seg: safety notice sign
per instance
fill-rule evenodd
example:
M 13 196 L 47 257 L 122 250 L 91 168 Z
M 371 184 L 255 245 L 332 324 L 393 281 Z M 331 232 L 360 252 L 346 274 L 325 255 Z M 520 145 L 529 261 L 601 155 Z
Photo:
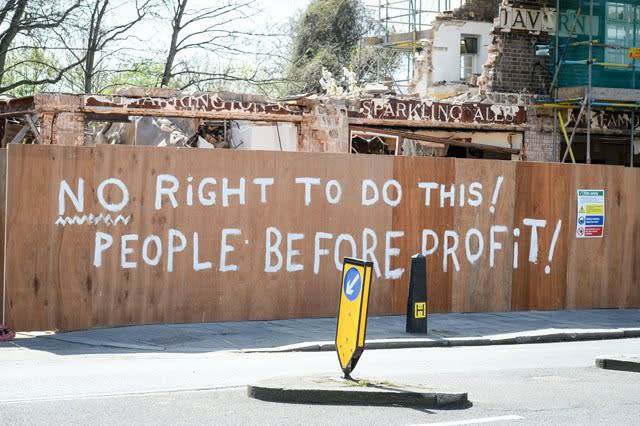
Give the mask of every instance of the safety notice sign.
M 602 238 L 604 235 L 605 213 L 605 190 L 591 190 L 581 189 L 577 191 L 577 211 L 576 234 L 576 238 Z

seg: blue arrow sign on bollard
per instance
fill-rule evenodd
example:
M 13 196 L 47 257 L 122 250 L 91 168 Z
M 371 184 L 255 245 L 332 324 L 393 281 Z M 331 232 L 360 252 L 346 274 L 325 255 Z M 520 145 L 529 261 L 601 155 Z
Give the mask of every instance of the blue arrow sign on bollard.
M 367 319 L 368 301 L 373 269 L 373 263 L 351 258 L 345 258 L 343 264 L 342 282 L 340 289 L 340 298 L 335 343 L 341 367 L 346 378 L 350 378 L 350 374 L 358 361 L 364 349 Z

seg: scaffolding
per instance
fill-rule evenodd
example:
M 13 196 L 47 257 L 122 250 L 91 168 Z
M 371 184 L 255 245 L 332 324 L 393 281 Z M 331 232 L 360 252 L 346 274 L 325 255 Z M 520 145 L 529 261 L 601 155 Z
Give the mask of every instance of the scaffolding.
M 466 3 L 468 0 L 378 0 L 377 4 L 367 4 L 366 6 L 371 9 L 377 18 L 382 30 L 382 37 L 366 39 L 370 47 L 390 50 L 392 54 L 400 54 L 401 64 L 398 70 L 390 75 L 378 65 L 375 75 L 379 82 L 389 78 L 396 93 L 405 94 L 409 83 L 414 76 L 414 61 L 422 48 L 422 41 L 429 37 L 433 21 L 438 14 L 457 8 Z
M 599 9 L 599 15 L 594 15 L 594 0 L 579 0 L 574 11 L 565 1 L 562 9 L 560 0 L 556 0 L 557 21 L 556 25 L 555 46 L 545 46 L 554 52 L 554 68 L 550 91 L 551 100 L 543 105 L 554 110 L 554 140 L 557 144 L 559 128 L 566 146 L 560 162 L 564 162 L 570 156 L 572 163 L 576 162 L 572 146 L 580 122 L 584 119 L 586 143 L 586 164 L 592 163 L 592 110 L 602 110 L 628 112 L 631 116 L 628 132 L 630 137 L 629 166 L 633 167 L 636 112 L 640 106 L 640 92 L 631 95 L 627 100 L 607 94 L 607 90 L 594 90 L 611 88 L 636 89 L 640 88 L 640 75 L 637 71 L 640 67 L 636 60 L 640 58 L 640 50 L 637 46 L 640 42 L 640 23 L 638 19 L 640 7 L 632 2 L 622 3 L 595 2 Z M 624 16 L 632 30 L 624 33 L 633 35 L 623 43 L 611 43 L 609 39 L 614 32 L 610 31 L 609 21 L 614 22 Z M 561 88 L 578 84 L 583 82 L 584 92 L 581 96 L 562 99 L 560 92 Z M 563 119 L 561 110 L 580 108 L 570 135 L 567 134 L 568 124 Z M 629 70 L 629 73 L 612 74 L 610 70 Z M 607 22 L 606 26 L 600 25 L 600 17 Z M 617 7 L 624 7 L 619 12 Z M 604 27 L 605 34 L 600 34 Z M 605 37 L 604 43 L 599 39 Z M 607 58 L 619 59 L 614 61 Z

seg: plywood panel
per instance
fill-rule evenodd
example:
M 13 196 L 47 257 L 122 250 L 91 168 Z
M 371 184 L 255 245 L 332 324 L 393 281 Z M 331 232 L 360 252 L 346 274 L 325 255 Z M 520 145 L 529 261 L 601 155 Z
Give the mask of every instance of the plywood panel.
M 570 253 L 567 260 L 568 267 L 567 286 L 567 307 L 574 308 L 608 307 L 608 302 L 601 306 L 602 299 L 601 294 L 603 290 L 608 287 L 609 275 L 609 265 L 604 255 L 610 246 L 610 242 L 618 232 L 613 228 L 621 225 L 608 220 L 620 215 L 620 209 L 612 205 L 613 195 L 616 191 L 615 187 L 619 185 L 613 181 L 607 181 L 609 167 L 603 166 L 593 166 L 579 165 L 574 168 L 574 181 L 570 196 L 571 196 Z M 603 238 L 576 238 L 577 200 L 577 189 L 605 189 L 605 226 Z M 615 176 L 621 176 L 623 168 L 613 168 Z
M 518 260 L 514 263 L 512 293 L 512 310 L 547 309 L 563 309 L 566 301 L 566 258 L 571 225 L 570 216 L 571 187 L 572 167 L 567 165 L 536 163 L 516 163 L 516 171 L 514 228 L 512 232 L 514 236 L 514 257 Z M 515 243 L 518 243 L 518 255 L 515 255 Z M 555 245 L 553 237 L 557 230 Z M 553 257 L 549 257 L 553 247 Z
M 459 207 L 455 209 L 455 228 L 459 236 L 459 248 L 457 252 L 460 264 L 460 271 L 453 274 L 453 303 L 452 310 L 465 312 L 484 311 L 510 311 L 511 301 L 512 252 L 513 240 L 512 230 L 513 226 L 515 179 L 515 163 L 507 161 L 490 162 L 473 160 L 456 160 L 456 181 L 458 192 L 466 193 L 464 202 L 456 201 Z M 469 205 L 469 201 L 477 204 L 476 197 L 470 191 L 479 191 L 482 195 L 482 199 L 478 206 Z M 495 244 L 492 248 L 492 237 Z
M 7 303 L 8 321 L 18 329 L 85 328 L 92 325 L 91 320 L 89 250 L 85 243 L 89 240 L 89 227 L 84 225 L 67 226 L 55 223 L 59 220 L 59 192 L 60 182 L 65 181 L 71 186 L 77 186 L 77 175 L 89 174 L 92 169 L 92 150 L 88 149 L 81 151 L 66 149 L 62 147 L 38 146 L 27 147 L 11 144 L 8 154 L 7 235 Z M 94 184 L 89 177 L 83 184 L 89 188 Z
M 7 167 L 7 315 L 15 329 L 71 329 L 113 325 L 335 316 L 337 309 L 342 257 L 369 255 L 376 263 L 370 303 L 372 315 L 405 313 L 411 255 L 433 249 L 427 258 L 430 312 L 640 306 L 638 255 L 640 237 L 638 188 L 640 172 L 616 167 L 353 155 L 100 146 L 94 147 L 10 146 Z M 576 205 L 575 192 L 578 187 L 606 189 L 607 214 L 604 240 L 575 240 Z
M 630 295 L 637 283 L 633 273 L 637 259 L 634 254 L 637 238 L 637 196 L 634 187 L 638 175 L 636 170 L 627 169 L 619 167 L 591 166 L 583 166 L 576 169 L 574 188 L 574 204 L 576 204 L 575 191 L 579 189 L 605 189 L 605 225 L 603 238 L 575 238 L 575 223 L 571 251 L 568 261 L 569 266 L 568 289 L 570 307 L 622 307 L 629 306 L 628 301 Z
M 625 307 L 625 300 L 632 286 L 631 275 L 633 264 L 638 260 L 631 257 L 633 238 L 633 221 L 639 210 L 634 210 L 636 192 L 633 188 L 632 170 L 620 167 L 606 167 L 604 183 L 606 187 L 605 198 L 605 234 L 604 238 L 605 248 L 602 254 L 603 273 L 601 277 L 598 297 L 595 303 L 597 307 Z
M 1 276 L 3 285 L 2 290 L 3 304 L 0 308 L 3 320 L 6 315 L 5 297 L 4 276 L 4 262 L 5 250 L 4 243 L 5 239 L 6 199 L 6 182 L 7 174 L 6 176 L 7 155 L 8 151 L 4 148 L 0 149 L 0 278 Z
M 398 291 L 394 298 L 394 310 L 398 312 L 406 311 L 410 256 L 419 253 L 423 253 L 423 230 L 425 234 L 425 252 L 427 259 L 427 290 L 428 308 L 430 312 L 449 312 L 452 308 L 452 287 L 451 259 L 447 259 L 447 272 L 443 265 L 443 240 L 445 232 L 454 228 L 453 208 L 446 201 L 441 207 L 440 200 L 441 185 L 448 189 L 455 181 L 455 170 L 456 164 L 454 159 L 438 159 L 423 157 L 407 157 L 405 158 L 396 158 L 394 176 L 396 181 L 400 183 L 403 189 L 403 202 L 393 211 L 393 228 L 405 234 L 400 250 L 406 256 L 396 260 L 394 266 L 407 269 L 405 278 L 398 286 Z M 420 187 L 421 183 L 426 187 L 434 186 L 427 199 L 427 190 Z
M 625 307 L 636 307 L 640 306 L 640 262 L 637 260 L 640 259 L 640 220 L 638 213 L 640 210 L 640 195 L 637 189 L 640 188 L 640 174 L 636 169 L 627 171 L 627 179 L 630 183 L 631 188 L 626 189 L 634 194 L 629 204 L 633 214 L 626 226 L 629 231 L 627 235 L 631 239 L 629 251 L 624 254 L 629 257 L 631 265 L 630 272 L 630 279 L 627 280 L 629 288 L 626 292 Z
M 383 262 L 384 236 L 391 223 L 390 207 L 380 203 L 364 208 L 361 202 L 361 181 L 366 178 L 383 185 L 385 173 L 391 177 L 392 163 L 382 158 L 360 158 L 335 155 L 330 162 L 318 160 L 316 156 L 275 153 L 218 151 L 203 161 L 202 151 L 184 150 L 179 152 L 149 149 L 141 154 L 136 147 L 129 153 L 107 149 L 98 149 L 96 181 L 114 177 L 126 181 L 132 197 L 131 208 L 125 213 L 135 218 L 137 241 L 131 245 L 138 254 L 149 236 L 157 236 L 166 247 L 159 265 L 146 265 L 139 259 L 135 267 L 122 271 L 120 256 L 109 253 L 110 262 L 97 272 L 102 287 L 95 301 L 96 322 L 113 324 L 167 321 L 173 322 L 301 317 L 305 315 L 330 316 L 336 313 L 340 281 L 340 263 L 343 256 L 362 256 L 363 229 L 369 229 L 377 238 L 375 257 L 379 263 Z M 389 313 L 392 288 L 382 277 L 375 277 L 372 292 L 372 313 Z M 159 175 L 172 176 L 180 186 L 175 195 L 177 206 L 172 207 L 169 196 L 163 196 L 161 209 L 155 209 L 156 182 Z M 175 254 L 173 271 L 168 272 L 168 233 L 172 229 L 184 236 L 187 248 Z M 203 179 L 210 179 L 203 192 L 216 191 L 216 203 L 205 207 L 198 199 L 198 188 Z M 243 205 L 237 195 L 229 196 L 229 206 L 224 205 L 223 187 L 239 188 L 244 180 Z M 128 231 L 111 228 L 107 232 L 118 242 Z M 189 184 L 193 189 L 193 206 L 188 201 Z M 254 179 L 271 179 L 272 183 L 262 185 Z M 227 246 L 224 266 L 221 259 L 223 246 Z M 195 271 L 194 262 L 200 263 L 203 270 Z M 310 197 L 308 206 L 305 200 L 307 189 Z M 134 201 L 134 194 L 139 194 L 140 201 Z M 110 273 L 120 268 L 120 274 Z

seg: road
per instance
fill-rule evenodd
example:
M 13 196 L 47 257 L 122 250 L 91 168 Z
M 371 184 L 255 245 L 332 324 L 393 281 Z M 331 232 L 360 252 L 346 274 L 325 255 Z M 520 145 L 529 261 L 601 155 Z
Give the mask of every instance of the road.
M 201 353 L 103 353 L 99 349 L 77 347 L 67 350 L 35 351 L 19 347 L 2 347 L 0 353 L 3 371 L 0 389 L 0 416 L 3 424 L 291 424 L 408 425 L 468 421 L 495 424 L 638 424 L 640 420 L 640 374 L 596 369 L 593 360 L 599 355 L 640 353 L 640 339 L 517 345 L 364 351 L 353 377 L 387 381 L 398 384 L 422 384 L 441 390 L 467 391 L 473 406 L 460 410 L 422 410 L 394 407 L 316 406 L 267 403 L 246 398 L 245 385 L 261 379 L 285 376 L 339 376 L 338 358 L 334 352 L 262 354 L 223 352 Z

